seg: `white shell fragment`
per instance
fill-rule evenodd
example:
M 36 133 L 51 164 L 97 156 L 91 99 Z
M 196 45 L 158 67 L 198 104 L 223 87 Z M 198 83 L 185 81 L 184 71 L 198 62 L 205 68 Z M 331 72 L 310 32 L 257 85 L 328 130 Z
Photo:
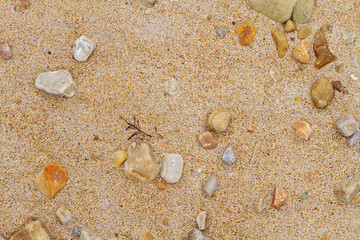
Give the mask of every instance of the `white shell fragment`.
M 56 214 L 62 223 L 62 224 L 66 224 L 69 223 L 72 217 L 71 213 L 67 208 L 63 206 L 64 207 L 60 207 L 56 212 Z
M 166 93 L 172 96 L 174 96 L 178 94 L 180 92 L 181 88 L 180 84 L 178 83 L 176 79 L 173 78 L 168 81 L 164 83 L 164 89 Z
M 206 219 L 206 213 L 207 212 L 203 211 L 199 213 L 196 219 L 197 221 L 198 227 L 200 230 L 204 230 L 205 229 Z
M 74 51 L 74 58 L 78 61 L 86 61 L 89 57 L 93 51 L 94 47 L 94 42 L 85 36 L 81 35 L 75 42 Z
M 181 177 L 183 169 L 183 159 L 181 155 L 179 154 L 165 154 L 165 155 L 162 161 L 161 173 L 160 174 L 163 179 L 169 183 L 176 183 Z
M 234 153 L 231 147 L 232 146 L 228 146 L 224 152 L 222 159 L 223 159 L 223 162 L 229 165 L 231 165 L 235 162 L 235 158 Z
M 211 197 L 214 193 L 217 187 L 218 183 L 218 177 L 215 175 L 213 174 L 208 178 L 203 186 L 203 190 L 208 197 Z
M 73 97 L 75 93 L 75 84 L 71 75 L 67 70 L 61 70 L 57 71 L 54 71 L 42 73 L 36 78 L 35 85 L 38 89 L 42 90 L 50 94 L 67 97 Z
M 91 235 L 88 231 L 84 230 L 81 231 L 80 239 L 78 240 L 100 240 L 102 239 L 94 235 Z

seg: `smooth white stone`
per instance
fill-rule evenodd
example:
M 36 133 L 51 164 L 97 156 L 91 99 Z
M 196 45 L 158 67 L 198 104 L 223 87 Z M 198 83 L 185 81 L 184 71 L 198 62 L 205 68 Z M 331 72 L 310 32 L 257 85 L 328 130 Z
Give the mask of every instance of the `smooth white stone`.
M 173 78 L 168 81 L 164 83 L 164 89 L 166 93 L 172 96 L 176 95 L 180 92 L 181 88 L 180 84 L 176 81 L 177 80 Z
M 62 224 L 66 224 L 70 221 L 72 217 L 71 213 L 67 208 L 63 206 L 64 207 L 60 207 L 56 212 L 56 214 L 62 223 Z
M 93 51 L 95 45 L 93 41 L 85 36 L 81 35 L 75 42 L 74 51 L 74 58 L 79 61 L 86 61 L 89 57 Z
M 94 235 L 92 235 L 88 232 L 86 230 L 82 230 L 81 232 L 80 239 L 78 240 L 100 240 L 102 239 Z
M 235 158 L 234 153 L 231 147 L 232 146 L 228 146 L 224 152 L 222 159 L 223 159 L 223 162 L 229 165 L 231 165 L 235 162 Z
M 60 70 L 58 71 L 54 71 L 42 73 L 36 78 L 35 85 L 38 89 L 42 90 L 50 94 L 59 95 L 57 96 L 73 97 L 75 93 L 75 84 L 71 75 L 67 70 Z
M 349 44 L 353 43 L 354 42 L 356 37 L 356 33 L 354 32 L 348 32 L 346 36 L 344 38 L 344 44 L 348 45 Z
M 206 221 L 206 213 L 207 212 L 203 211 L 199 213 L 196 220 L 197 220 L 198 227 L 200 230 L 204 230 L 205 229 Z
M 183 169 L 183 159 L 181 155 L 179 154 L 165 154 L 164 158 L 163 158 L 161 170 L 161 174 L 160 174 L 163 179 L 169 183 L 176 183 L 181 177 Z
M 360 132 L 359 130 L 355 130 L 357 131 L 352 135 L 349 137 L 348 138 L 348 144 L 350 147 L 355 146 L 358 141 L 358 140 L 360 136 Z
M 336 126 L 340 133 L 344 136 L 348 137 L 354 134 L 359 127 L 359 124 L 355 118 L 352 114 L 346 114 L 342 116 L 336 121 Z
M 212 174 L 206 181 L 203 187 L 203 190 L 208 197 L 211 197 L 214 193 L 217 187 L 218 183 L 218 177 L 216 175 Z

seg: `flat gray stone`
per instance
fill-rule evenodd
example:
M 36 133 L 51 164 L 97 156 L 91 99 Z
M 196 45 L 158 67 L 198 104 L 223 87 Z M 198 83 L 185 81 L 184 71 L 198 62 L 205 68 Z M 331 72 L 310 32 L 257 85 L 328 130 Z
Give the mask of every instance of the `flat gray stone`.
M 73 97 L 75 93 L 75 84 L 71 75 L 67 70 L 61 70 L 57 71 L 53 71 L 42 73 L 36 78 L 35 85 L 38 89 L 42 90 L 50 94 L 67 97 Z
M 221 39 L 225 38 L 226 34 L 227 34 L 226 30 L 220 29 L 219 28 L 216 32 L 219 36 Z
M 292 14 L 294 5 L 293 6 L 293 1 L 289 0 L 249 0 L 249 3 L 251 7 L 252 7 L 258 12 L 272 19 L 281 23 L 285 22 L 290 19 L 290 18 Z
M 315 0 L 297 0 L 297 1 L 294 7 L 292 18 L 296 23 L 307 23 L 310 19 L 312 15 L 313 9 L 315 4 Z

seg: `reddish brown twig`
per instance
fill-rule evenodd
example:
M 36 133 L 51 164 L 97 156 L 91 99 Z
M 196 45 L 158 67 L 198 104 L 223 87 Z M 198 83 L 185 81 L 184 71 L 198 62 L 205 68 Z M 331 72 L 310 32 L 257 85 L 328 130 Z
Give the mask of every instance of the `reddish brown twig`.
M 137 135 L 142 134 L 149 137 L 151 137 L 153 136 L 147 133 L 142 130 L 141 131 L 139 119 L 136 119 L 135 115 L 133 118 L 133 123 L 130 122 L 125 119 L 121 116 L 119 117 L 128 124 L 128 128 L 127 126 L 126 130 L 132 129 L 133 130 L 137 130 L 127 139 L 129 140 L 136 136 Z

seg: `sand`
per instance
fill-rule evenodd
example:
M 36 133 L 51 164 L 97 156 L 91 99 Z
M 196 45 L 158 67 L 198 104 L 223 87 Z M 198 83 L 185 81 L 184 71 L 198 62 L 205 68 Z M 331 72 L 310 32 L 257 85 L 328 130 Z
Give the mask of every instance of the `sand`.
M 34 218 L 43 221 L 52 239 L 71 239 L 71 229 L 78 225 L 105 239 L 136 239 L 143 230 L 149 230 L 156 239 L 183 239 L 196 224 L 196 215 L 204 209 L 208 217 L 205 231 L 216 239 L 318 239 L 326 235 L 334 239 L 355 239 L 360 235 L 358 197 L 350 204 L 339 204 L 332 193 L 334 182 L 344 178 L 357 179 L 360 173 L 358 161 L 360 144 L 351 148 L 346 145 L 346 139 L 337 132 L 334 123 L 342 114 L 353 113 L 360 121 L 360 83 L 350 78 L 351 73 L 359 77 L 359 40 L 349 45 L 343 45 L 343 38 L 349 30 L 358 32 L 359 23 L 353 19 L 359 8 L 360 1 L 319 1 L 309 22 L 313 29 L 312 39 L 317 29 L 327 22 L 333 23 L 333 32 L 328 38 L 330 49 L 339 59 L 319 70 L 314 68 L 315 56 L 311 51 L 311 63 L 303 68 L 287 54 L 282 60 L 278 58 L 270 32 L 273 27 L 284 28 L 280 24 L 253 11 L 244 0 L 232 1 L 213 0 L 159 1 L 148 15 L 145 8 L 136 1 L 82 0 L 36 1 L 24 12 L 14 12 L 15 1 L 0 1 L 1 41 L 11 44 L 14 55 L 10 61 L 0 60 L 0 109 L 1 113 L 0 156 L 0 232 L 8 237 Z M 134 152 L 133 142 L 139 143 L 143 141 L 151 144 L 158 162 L 165 153 L 181 153 L 184 159 L 184 171 L 181 180 L 175 184 L 167 184 L 167 190 L 159 191 L 155 185 L 162 180 L 158 177 L 150 183 L 137 183 L 126 178 L 122 169 L 112 168 L 113 152 L 124 149 L 130 154 Z M 76 96 L 69 99 L 52 96 L 35 88 L 34 81 L 40 72 L 68 69 L 77 84 Z M 197 134 L 205 128 L 206 118 L 212 109 L 227 108 L 233 115 L 231 126 L 225 134 L 217 135 L 219 146 L 213 150 L 201 149 L 196 140 Z M 60 164 L 67 172 L 69 179 L 65 187 L 52 199 L 47 198 L 34 185 L 35 177 L 48 162 Z M 316 80 L 324 77 L 331 81 L 340 80 L 348 87 L 350 94 L 337 93 L 331 104 L 324 110 L 313 107 L 309 92 L 310 86 Z M 254 199 L 262 192 L 271 194 L 276 183 L 288 192 L 288 201 L 279 211 L 271 207 L 259 214 L 254 211 Z M 238 44 L 232 23 L 245 21 L 253 18 L 258 31 L 252 44 L 248 48 Z M 94 54 L 85 62 L 76 62 L 72 56 L 72 45 L 80 35 L 86 35 L 96 43 Z M 151 138 L 127 140 L 131 133 L 120 116 L 130 120 L 134 116 L 140 120 L 142 129 L 155 136 Z M 299 120 L 308 122 L 314 131 L 309 140 L 305 141 L 296 136 L 290 125 Z M 210 199 L 201 190 L 202 185 L 211 172 L 219 176 L 219 189 Z M 163 83 L 174 77 L 182 86 L 179 96 L 164 95 Z M 61 206 L 68 206 L 74 217 L 68 225 L 63 226 L 56 217 L 55 212 Z M 231 145 L 237 157 L 236 163 L 230 167 L 222 163 L 221 156 L 227 145 Z M 221 40 L 215 32 L 219 27 L 230 32 Z M 299 41 L 294 32 L 287 37 L 295 37 L 294 42 L 289 41 L 292 50 Z M 345 63 L 344 73 L 336 73 L 335 66 Z M 309 190 L 309 199 L 299 201 L 299 195 Z M 253 123 L 257 126 L 255 133 L 249 133 L 245 130 Z M 271 79 L 270 71 L 280 74 L 278 78 Z

